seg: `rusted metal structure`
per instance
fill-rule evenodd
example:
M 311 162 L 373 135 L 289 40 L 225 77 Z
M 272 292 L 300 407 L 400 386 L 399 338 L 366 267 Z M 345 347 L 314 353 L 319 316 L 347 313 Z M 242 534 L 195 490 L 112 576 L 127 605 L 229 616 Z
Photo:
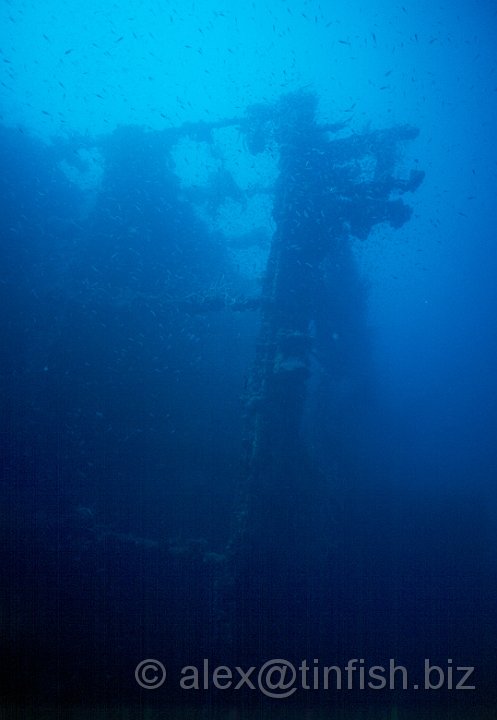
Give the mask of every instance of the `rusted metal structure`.
M 261 149 L 270 136 L 280 148 L 279 177 L 275 189 L 274 218 L 276 225 L 264 281 L 260 335 L 247 400 L 246 457 L 237 523 L 232 543 L 232 550 L 264 540 L 264 546 L 272 536 L 274 542 L 285 526 L 288 534 L 299 525 L 297 516 L 303 513 L 301 502 L 315 478 L 305 477 L 312 472 L 312 461 L 302 442 L 301 427 L 316 331 L 314 323 L 325 263 L 339 254 L 352 235 L 365 240 L 375 225 L 386 222 L 397 229 L 410 218 L 411 210 L 401 199 L 400 194 L 415 191 L 423 179 L 422 171 L 412 171 L 407 179 L 395 177 L 397 146 L 416 137 L 419 131 L 408 126 L 344 137 L 333 136 L 342 126 L 317 125 L 315 117 L 316 99 L 313 94 L 297 93 L 285 97 L 269 113 L 266 107 L 252 112 L 249 136 L 255 149 Z

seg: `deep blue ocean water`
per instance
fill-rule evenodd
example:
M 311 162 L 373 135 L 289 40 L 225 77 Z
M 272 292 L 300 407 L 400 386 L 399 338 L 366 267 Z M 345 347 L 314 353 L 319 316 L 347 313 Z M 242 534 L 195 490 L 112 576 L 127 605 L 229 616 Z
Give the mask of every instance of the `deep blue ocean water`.
M 0 322 L 0 461 L 2 717 L 492 718 L 497 716 L 497 324 L 496 176 L 497 172 L 497 8 L 490 2 L 397 3 L 233 2 L 36 3 L 4 0 L 0 9 L 0 185 L 1 231 Z

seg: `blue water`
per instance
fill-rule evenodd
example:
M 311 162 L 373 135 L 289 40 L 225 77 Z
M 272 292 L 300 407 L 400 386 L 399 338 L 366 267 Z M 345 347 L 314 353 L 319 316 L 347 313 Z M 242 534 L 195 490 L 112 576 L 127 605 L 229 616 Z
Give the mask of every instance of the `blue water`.
M 497 165 L 497 11 L 491 3 L 383 3 L 254 2 L 224 5 L 208 2 L 66 3 L 5 1 L 0 9 L 0 189 L 2 269 L 0 283 L 0 497 L 2 585 L 2 712 L 85 712 L 105 716 L 121 707 L 124 717 L 160 716 L 313 717 L 494 717 L 497 656 L 497 378 L 497 267 L 495 194 Z M 293 663 L 299 681 L 289 697 L 276 699 L 249 683 L 216 689 L 212 674 L 195 689 L 181 687 L 184 667 L 227 666 L 237 680 L 275 658 Z M 409 688 L 360 688 L 361 672 L 393 662 L 406 667 Z M 396 143 L 387 176 L 399 184 L 387 191 L 374 172 L 394 146 L 373 133 L 406 126 L 416 130 Z M 164 663 L 168 680 L 154 692 L 138 685 L 134 668 L 147 657 Z M 312 672 L 339 665 L 343 688 L 306 687 Z M 445 672 L 441 688 L 424 689 L 426 663 Z M 349 138 L 367 136 L 369 145 L 343 156 Z M 464 668 L 474 668 L 466 690 L 456 690 Z

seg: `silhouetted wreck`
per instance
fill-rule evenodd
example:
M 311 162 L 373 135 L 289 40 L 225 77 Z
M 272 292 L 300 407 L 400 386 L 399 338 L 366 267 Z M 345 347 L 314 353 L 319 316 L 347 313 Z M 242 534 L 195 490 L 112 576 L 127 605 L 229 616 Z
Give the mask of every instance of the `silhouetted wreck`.
M 311 423 L 341 423 L 341 409 L 333 383 L 358 350 L 352 341 L 347 359 L 336 360 L 327 316 L 335 314 L 336 326 L 345 327 L 351 322 L 349 310 L 355 299 L 357 276 L 351 248 L 351 238 L 366 240 L 375 226 L 384 222 L 397 229 L 409 220 L 412 211 L 402 197 L 417 190 L 425 173 L 412 169 L 406 178 L 396 175 L 399 148 L 417 137 L 418 129 L 409 126 L 347 134 L 347 123 L 319 124 L 316 119 L 317 97 L 309 92 L 286 94 L 275 105 L 263 104 L 249 108 L 245 116 L 212 123 L 198 122 L 151 133 L 153 152 L 169 156 L 172 147 L 184 137 L 211 144 L 214 132 L 234 126 L 243 135 L 249 152 L 256 155 L 271 147 L 278 158 L 278 176 L 271 190 L 274 225 L 261 296 L 239 297 L 214 292 L 161 299 L 162 310 L 195 315 L 227 310 L 260 312 L 260 324 L 254 363 L 246 385 L 245 401 L 244 452 L 234 484 L 235 498 L 230 538 L 223 552 L 213 552 L 202 542 L 181 543 L 172 549 L 165 543 L 153 552 L 162 553 L 176 570 L 183 564 L 185 573 L 195 574 L 195 586 L 207 605 L 198 611 L 197 630 L 210 626 L 202 644 L 196 635 L 195 647 L 221 647 L 225 660 L 228 648 L 236 662 L 254 661 L 254 647 L 261 656 L 284 657 L 308 643 L 316 653 L 336 631 L 341 619 L 329 620 L 330 605 L 335 601 L 326 581 L 332 584 L 337 560 L 334 512 L 333 459 L 342 452 L 333 435 L 324 433 L 325 454 L 319 462 L 303 430 L 311 383 L 327 409 L 325 419 L 311 419 Z M 195 187 L 194 200 L 200 200 L 203 190 Z M 233 193 L 232 183 L 227 181 L 227 192 Z M 135 303 L 142 297 L 135 292 Z

